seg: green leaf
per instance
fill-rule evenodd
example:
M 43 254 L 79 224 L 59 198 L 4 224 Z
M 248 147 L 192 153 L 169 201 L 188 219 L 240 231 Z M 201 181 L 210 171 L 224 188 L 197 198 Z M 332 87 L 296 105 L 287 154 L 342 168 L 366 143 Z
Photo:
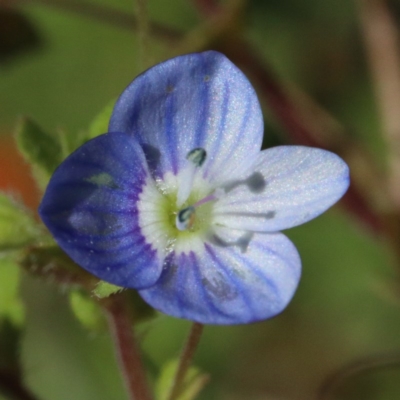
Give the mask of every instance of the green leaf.
M 194 400 L 196 397 L 206 384 L 208 381 L 208 375 L 201 373 L 199 369 L 193 366 L 191 366 L 187 372 L 183 384 L 183 386 L 179 394 L 174 400 Z M 168 400 L 170 395 L 174 379 L 178 366 L 178 360 L 174 359 L 165 364 L 162 369 L 159 377 L 156 383 L 155 390 L 157 400 Z
M 72 134 L 64 129 L 58 129 L 57 134 L 60 142 L 61 152 L 61 159 L 63 160 L 79 147 L 85 143 L 88 140 L 86 132 L 82 131 Z
M 4 194 L 0 193 L 0 252 L 14 250 L 33 243 L 42 234 L 40 226 L 35 221 L 33 217 L 27 209 L 12 198 Z
M 2 258 L 0 261 L 0 321 L 5 318 L 7 318 L 16 326 L 21 326 L 24 320 L 24 307 L 19 295 L 20 269 L 16 263 L 9 258 Z
M 18 373 L 20 370 L 20 361 L 19 357 L 20 353 L 21 327 L 15 325 L 11 320 L 7 318 L 3 318 L 0 322 L 0 370 L 8 370 L 9 372 Z
M 104 281 L 99 281 L 95 288 L 92 290 L 92 294 L 100 301 L 107 301 L 107 298 L 124 290 L 124 294 L 131 307 L 130 308 L 132 312 L 132 316 L 135 324 L 148 320 L 156 316 L 156 311 L 149 305 L 143 300 L 136 290 L 132 290 L 121 287 L 108 283 Z
M 39 127 L 39 125 L 29 118 L 24 118 L 20 119 L 16 132 L 16 141 L 19 149 L 24 157 L 32 166 L 34 175 L 40 187 L 45 187 L 51 175 L 62 160 L 62 147 L 59 139 L 56 138 L 47 133 Z
M 123 290 L 124 290 L 124 288 L 119 286 L 114 285 L 104 281 L 99 281 L 99 282 L 96 286 L 93 291 L 93 295 L 99 299 L 102 299 L 108 297 L 113 294 L 117 293 Z
M 82 324 L 82 325 L 91 330 L 97 331 L 102 330 L 106 326 L 104 317 L 103 313 L 100 308 L 98 302 L 94 301 L 94 299 L 89 297 L 87 293 L 80 291 L 75 290 L 75 291 L 70 292 L 69 299 L 71 308 L 77 318 Z
M 90 139 L 100 135 L 108 132 L 108 128 L 109 122 L 115 102 L 115 100 L 114 100 L 108 104 L 107 105 L 95 118 L 92 122 L 89 128 L 88 137 Z

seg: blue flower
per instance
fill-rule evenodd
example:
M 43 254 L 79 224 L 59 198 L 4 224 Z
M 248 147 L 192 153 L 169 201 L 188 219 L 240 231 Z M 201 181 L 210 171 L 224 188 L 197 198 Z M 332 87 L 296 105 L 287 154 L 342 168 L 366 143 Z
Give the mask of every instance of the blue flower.
M 63 250 L 78 264 L 101 279 L 128 288 L 138 289 L 142 298 L 155 308 L 167 314 L 209 324 L 241 324 L 267 319 L 281 312 L 292 298 L 300 279 L 301 263 L 297 250 L 288 238 L 278 231 L 304 223 L 319 215 L 341 198 L 349 184 L 348 166 L 336 155 L 324 150 L 299 146 L 282 146 L 260 151 L 263 134 L 263 122 L 260 107 L 254 90 L 242 72 L 220 53 L 209 51 L 203 53 L 180 56 L 157 65 L 135 79 L 121 95 L 114 108 L 107 133 L 89 141 L 67 158 L 56 170 L 48 186 L 39 210 L 41 217 Z

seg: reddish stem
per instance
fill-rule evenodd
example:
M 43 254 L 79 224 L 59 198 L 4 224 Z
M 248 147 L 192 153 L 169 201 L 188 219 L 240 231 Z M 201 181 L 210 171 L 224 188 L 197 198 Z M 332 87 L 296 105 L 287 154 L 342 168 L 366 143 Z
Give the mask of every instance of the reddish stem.
M 181 390 L 188 370 L 191 364 L 202 334 L 204 326 L 202 324 L 194 322 L 192 326 L 186 343 L 182 351 L 179 362 L 178 368 L 173 381 L 170 393 L 168 400 L 175 400 L 179 395 Z
M 136 341 L 135 335 L 133 331 L 133 325 L 132 314 L 125 297 L 124 293 L 120 293 L 103 300 L 102 303 L 107 315 L 109 327 L 114 341 L 117 359 L 120 366 L 129 395 L 130 400 L 151 400 L 152 398 L 146 381 L 146 377 L 142 363 L 140 351 Z

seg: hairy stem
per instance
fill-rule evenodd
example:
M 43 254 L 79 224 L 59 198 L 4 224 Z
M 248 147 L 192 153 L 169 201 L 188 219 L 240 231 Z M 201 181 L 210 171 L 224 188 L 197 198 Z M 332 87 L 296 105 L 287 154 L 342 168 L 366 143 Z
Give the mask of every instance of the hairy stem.
M 188 338 L 183 349 L 180 357 L 178 367 L 174 379 L 172 383 L 170 394 L 167 400 L 175 400 L 179 395 L 182 388 L 185 377 L 190 366 L 192 362 L 194 355 L 199 343 L 203 330 L 204 326 L 202 324 L 194 322 L 192 325 Z
M 124 293 L 118 293 L 107 298 L 101 301 L 107 316 L 109 328 L 114 342 L 117 359 L 126 385 L 130 400 L 151 400 L 152 398 L 147 384 L 145 371 L 142 364 L 140 352 L 133 329 L 133 325 L 132 314 L 126 297 Z

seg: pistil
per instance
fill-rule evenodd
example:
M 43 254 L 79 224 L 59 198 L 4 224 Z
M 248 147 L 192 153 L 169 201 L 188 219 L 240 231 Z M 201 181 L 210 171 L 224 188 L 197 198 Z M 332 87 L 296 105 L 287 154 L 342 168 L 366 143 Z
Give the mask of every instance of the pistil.
M 186 158 L 188 162 L 185 168 L 179 176 L 177 199 L 176 203 L 179 210 L 176 215 L 175 222 L 175 226 L 180 231 L 197 230 L 199 225 L 195 226 L 197 220 L 196 215 L 197 209 L 207 203 L 218 200 L 224 193 L 224 189 L 218 189 L 190 205 L 183 208 L 181 208 L 190 196 L 193 186 L 196 171 L 204 164 L 207 155 L 205 150 L 202 148 L 196 148 L 187 153 Z M 205 209 L 199 216 L 199 222 L 204 221 L 204 215 L 208 214 Z
M 196 209 L 203 205 L 212 201 L 218 200 L 219 196 L 215 192 L 198 201 L 194 204 L 189 206 L 182 209 L 177 213 L 176 220 L 176 226 L 178 230 L 182 231 L 194 229 L 193 228 L 196 221 Z

